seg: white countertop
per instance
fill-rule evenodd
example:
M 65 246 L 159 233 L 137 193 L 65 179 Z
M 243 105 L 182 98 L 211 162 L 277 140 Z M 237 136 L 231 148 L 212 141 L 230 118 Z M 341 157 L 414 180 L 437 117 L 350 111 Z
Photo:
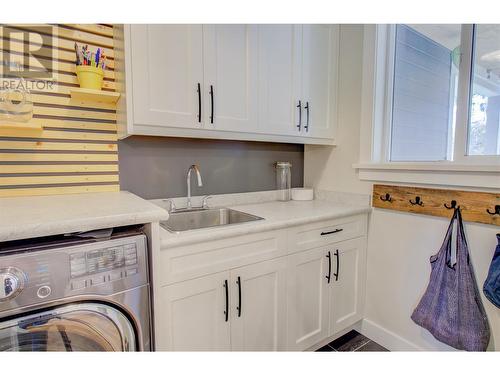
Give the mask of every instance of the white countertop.
M 129 192 L 123 191 L 119 192 L 58 195 L 0 198 L 0 242 L 12 240 L 107 228 L 120 226 L 149 223 L 168 219 L 168 213 L 163 209 Z
M 199 229 L 177 233 L 172 233 L 162 228 L 160 232 L 162 248 L 172 247 L 242 235 L 265 231 L 273 230 L 315 222 L 370 212 L 371 208 L 369 206 L 347 205 L 341 205 L 324 200 L 314 200 L 312 201 L 297 201 L 281 202 L 277 201 L 229 206 L 230 208 L 262 217 L 265 219 L 246 223 L 217 227 Z

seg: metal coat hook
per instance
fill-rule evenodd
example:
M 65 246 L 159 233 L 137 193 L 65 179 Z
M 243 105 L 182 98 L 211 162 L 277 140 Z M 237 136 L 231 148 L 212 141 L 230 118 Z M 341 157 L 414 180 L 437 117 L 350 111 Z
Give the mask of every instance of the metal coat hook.
M 452 200 L 451 202 L 451 206 L 448 206 L 445 202 L 444 206 L 448 209 L 456 209 L 457 207 L 457 202 L 456 200 Z
M 486 210 L 488 214 L 493 215 L 500 215 L 500 205 L 495 205 L 495 208 L 493 212 L 491 212 L 489 208 Z
M 412 201 L 410 198 L 409 202 L 413 205 L 416 205 L 423 206 L 423 202 L 420 197 L 421 196 L 416 196 L 415 199 L 415 201 Z
M 385 202 L 392 202 L 392 198 L 389 193 L 386 193 L 385 196 L 380 196 L 380 199 Z

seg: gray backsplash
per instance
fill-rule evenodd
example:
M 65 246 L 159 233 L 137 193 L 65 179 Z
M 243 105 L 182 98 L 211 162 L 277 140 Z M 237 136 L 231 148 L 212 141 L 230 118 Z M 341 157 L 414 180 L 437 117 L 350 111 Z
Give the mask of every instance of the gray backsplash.
M 199 164 L 204 187 L 198 188 L 193 175 L 192 185 L 192 195 L 235 193 L 271 190 L 275 189 L 275 172 L 273 166 L 274 161 L 290 161 L 292 165 L 292 187 L 303 187 L 304 145 L 273 143 L 191 139 L 161 137 L 132 136 L 119 142 L 119 169 L 121 189 L 130 191 L 146 199 L 186 196 L 186 171 L 191 164 Z

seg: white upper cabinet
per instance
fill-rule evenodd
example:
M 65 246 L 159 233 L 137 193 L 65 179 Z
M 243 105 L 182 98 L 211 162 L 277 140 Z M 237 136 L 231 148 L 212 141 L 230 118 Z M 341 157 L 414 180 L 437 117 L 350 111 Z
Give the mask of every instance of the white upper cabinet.
M 199 128 L 204 120 L 199 117 L 201 109 L 197 90 L 203 83 L 202 34 L 202 27 L 198 25 L 157 25 L 134 25 L 130 26 L 131 41 L 130 45 L 132 76 L 133 116 L 134 124 L 167 127 L 178 127 Z
M 126 120 L 119 116 L 118 124 L 121 135 L 153 135 L 319 144 L 334 144 L 337 109 L 337 69 L 339 28 L 335 25 L 133 25 L 124 27 L 126 87 L 118 105 L 118 112 L 127 113 Z M 125 110 L 120 103 L 126 103 Z M 121 63 L 118 55 L 117 66 Z
M 337 25 L 304 25 L 302 32 L 303 45 L 302 50 L 302 87 L 303 91 L 302 100 L 302 134 L 306 136 L 324 138 L 333 138 L 336 123 L 337 107 L 337 82 L 339 30 Z
M 296 135 L 296 121 L 298 121 L 296 106 L 301 95 L 302 29 L 301 25 L 259 25 L 259 123 L 261 132 L 269 134 Z
M 203 30 L 203 41 L 205 96 L 205 118 L 213 129 L 243 132 L 254 132 L 258 127 L 258 41 L 258 30 L 256 25 L 204 25 Z

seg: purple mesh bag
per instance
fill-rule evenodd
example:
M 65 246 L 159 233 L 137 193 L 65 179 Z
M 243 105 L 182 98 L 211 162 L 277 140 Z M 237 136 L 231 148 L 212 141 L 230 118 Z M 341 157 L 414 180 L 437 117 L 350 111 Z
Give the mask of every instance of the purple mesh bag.
M 487 317 L 480 298 L 480 294 L 475 280 L 473 267 L 470 261 L 468 249 L 464 231 L 460 209 L 457 207 L 452 218 L 443 243 L 438 253 L 430 258 L 431 268 L 430 281 L 422 298 L 411 316 L 412 321 L 428 330 L 436 339 L 457 349 L 471 351 L 485 351 L 489 343 L 490 333 Z M 452 234 L 455 221 L 457 225 L 456 257 L 452 257 Z

